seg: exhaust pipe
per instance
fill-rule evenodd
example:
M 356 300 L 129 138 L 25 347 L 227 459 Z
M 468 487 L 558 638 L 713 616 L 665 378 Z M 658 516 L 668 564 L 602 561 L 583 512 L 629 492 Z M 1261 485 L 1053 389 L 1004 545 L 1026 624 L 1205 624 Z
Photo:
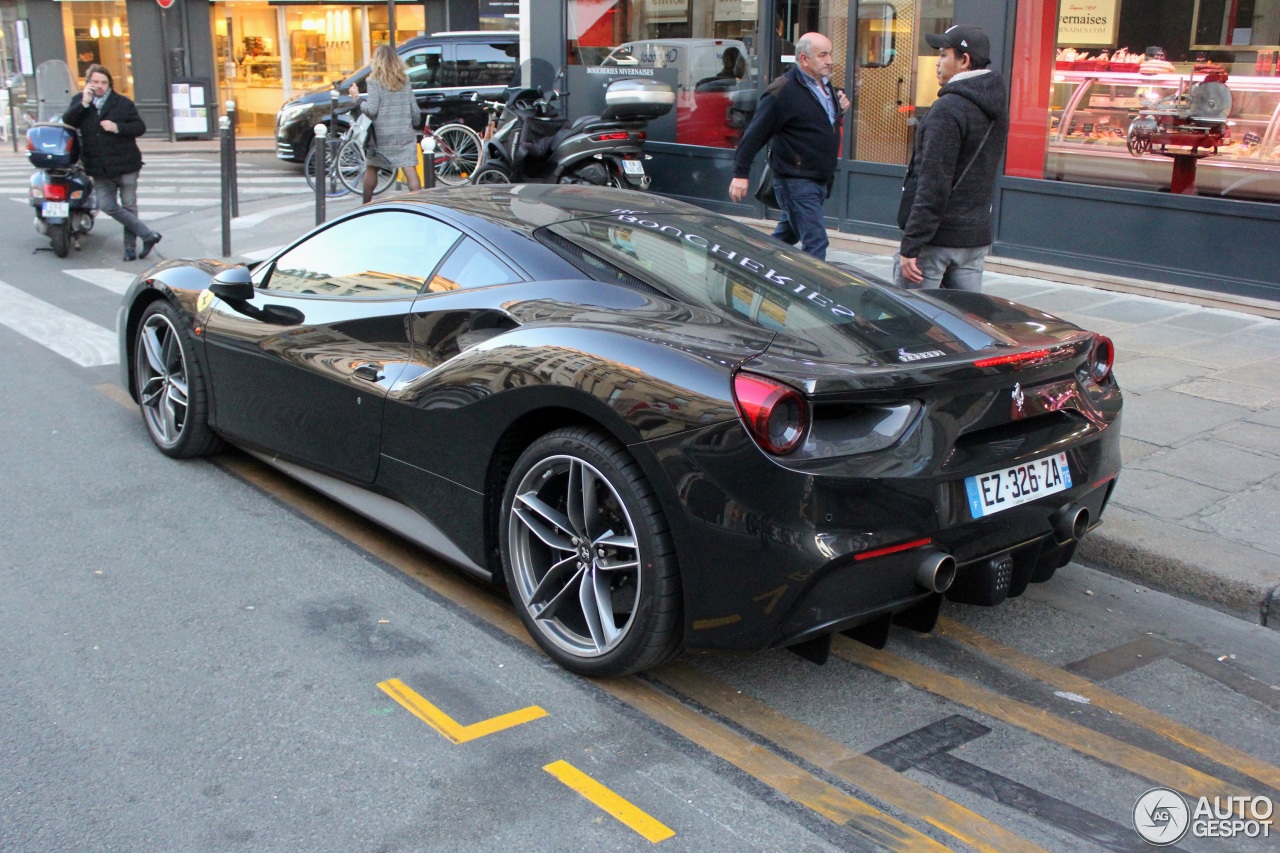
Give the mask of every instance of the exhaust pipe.
M 1087 533 L 1089 525 L 1089 510 L 1083 506 L 1077 505 L 1069 508 L 1064 512 L 1056 523 L 1054 528 L 1055 534 L 1059 542 L 1077 542 Z
M 956 564 L 954 559 L 951 555 L 935 551 L 926 554 L 918 565 L 915 575 L 916 582 L 925 589 L 935 593 L 944 593 L 951 587 L 956 575 Z

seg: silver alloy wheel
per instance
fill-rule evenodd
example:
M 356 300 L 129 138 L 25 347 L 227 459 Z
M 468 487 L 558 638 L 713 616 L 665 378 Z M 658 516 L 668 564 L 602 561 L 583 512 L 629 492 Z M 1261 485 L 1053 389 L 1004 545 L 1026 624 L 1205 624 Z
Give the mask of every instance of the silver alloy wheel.
M 148 427 L 157 442 L 166 447 L 173 447 L 182 437 L 187 421 L 189 392 L 186 359 L 176 330 L 168 318 L 161 313 L 155 313 L 146 318 L 138 337 L 138 351 L 136 355 L 139 396 L 142 411 Z
M 517 489 L 508 524 L 508 541 L 517 593 L 544 636 L 566 652 L 580 658 L 600 658 L 622 643 L 632 626 L 641 597 L 640 550 L 629 513 L 615 488 L 599 470 L 575 456 L 555 455 L 541 460 L 528 471 Z

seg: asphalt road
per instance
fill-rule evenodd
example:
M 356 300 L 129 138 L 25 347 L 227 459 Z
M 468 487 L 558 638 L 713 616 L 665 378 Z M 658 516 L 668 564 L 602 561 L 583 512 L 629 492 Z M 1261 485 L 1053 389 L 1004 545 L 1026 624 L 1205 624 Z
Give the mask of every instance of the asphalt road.
M 80 255 L 63 262 L 44 251 L 22 204 L 0 201 L 0 362 L 8 367 L 0 381 L 0 519 L 0 849 L 22 851 L 165 850 L 692 850 L 1146 850 L 1132 825 L 1135 802 L 1147 789 L 1164 784 L 1191 796 L 1280 796 L 1280 634 L 1074 565 L 998 609 L 946 605 L 941 631 L 925 638 L 897 628 L 883 653 L 843 640 L 823 668 L 782 650 L 747 656 L 693 652 L 649 676 L 596 683 L 564 673 L 534 648 L 503 598 L 235 451 L 209 461 L 174 462 L 156 452 L 94 339 L 110 339 L 118 297 L 103 274 L 75 277 L 67 269 L 128 269 L 116 256 L 117 225 L 103 220 Z M 1184 838 L 1177 849 L 1211 851 L 1276 849 L 1272 840 Z

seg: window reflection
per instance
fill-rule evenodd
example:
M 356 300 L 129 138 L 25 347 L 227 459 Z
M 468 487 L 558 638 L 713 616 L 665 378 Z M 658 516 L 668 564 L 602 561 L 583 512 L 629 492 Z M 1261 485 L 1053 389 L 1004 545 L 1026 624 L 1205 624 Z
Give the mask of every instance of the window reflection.
M 441 259 L 461 235 L 451 227 L 422 215 L 399 211 L 380 211 L 345 220 L 315 235 L 287 252 L 277 260 L 266 284 L 269 290 L 337 297 L 379 297 L 416 294 Z

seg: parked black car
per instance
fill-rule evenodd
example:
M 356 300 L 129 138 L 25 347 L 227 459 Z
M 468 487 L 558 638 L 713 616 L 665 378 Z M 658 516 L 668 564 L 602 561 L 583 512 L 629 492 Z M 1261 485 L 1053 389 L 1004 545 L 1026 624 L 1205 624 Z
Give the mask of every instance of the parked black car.
M 123 378 L 158 449 L 174 458 L 209 454 L 227 440 L 479 577 L 505 584 L 530 633 L 553 659 L 575 672 L 606 677 L 653 667 L 687 646 L 758 649 L 785 645 L 821 661 L 836 631 L 882 646 L 892 621 L 922 632 L 933 628 L 942 599 L 993 606 L 1052 576 L 1102 514 L 1120 468 L 1121 393 L 1113 376 L 1111 341 L 1043 312 L 983 294 L 951 290 L 907 291 L 822 262 L 726 217 L 653 194 L 577 185 L 525 184 L 424 190 L 360 208 L 301 237 L 250 271 L 214 260 L 169 260 L 141 274 L 127 292 L 118 318 Z
M 460 121 L 482 132 L 488 119 L 483 107 L 469 97 L 474 92 L 487 99 L 501 99 L 519 69 L 517 32 L 474 31 L 433 34 L 412 39 L 399 46 L 398 51 L 408 67 L 409 76 L 419 103 L 426 109 L 432 109 L 431 122 L 433 127 Z M 278 113 L 276 125 L 277 156 L 285 161 L 304 162 L 314 137 L 314 125 L 330 123 L 332 86 L 324 86 L 286 102 Z M 370 68 L 366 65 L 345 79 L 337 81 L 340 130 L 345 129 L 353 103 L 347 92 L 353 82 L 363 94 Z

